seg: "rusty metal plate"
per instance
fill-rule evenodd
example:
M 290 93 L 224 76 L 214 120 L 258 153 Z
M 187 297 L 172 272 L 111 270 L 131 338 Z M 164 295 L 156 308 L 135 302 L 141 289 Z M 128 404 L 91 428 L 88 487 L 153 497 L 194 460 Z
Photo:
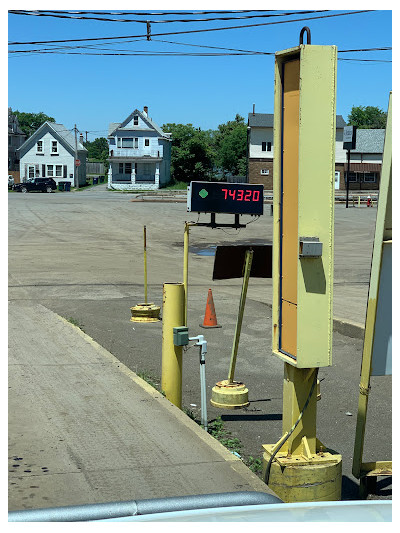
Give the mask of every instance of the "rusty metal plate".
M 213 280 L 239 278 L 243 276 L 244 269 L 245 255 L 246 250 L 252 249 L 254 253 L 250 273 L 250 277 L 263 278 L 272 278 L 272 244 L 258 245 L 247 245 L 217 246 L 215 255 L 213 275 Z

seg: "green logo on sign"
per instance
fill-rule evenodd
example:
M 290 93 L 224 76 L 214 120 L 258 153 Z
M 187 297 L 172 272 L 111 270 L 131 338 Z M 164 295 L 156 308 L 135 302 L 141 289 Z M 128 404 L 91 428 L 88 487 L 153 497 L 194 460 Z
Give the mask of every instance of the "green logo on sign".
M 208 192 L 204 189 L 203 189 L 199 192 L 199 196 L 203 198 L 203 199 L 207 197 L 208 196 Z

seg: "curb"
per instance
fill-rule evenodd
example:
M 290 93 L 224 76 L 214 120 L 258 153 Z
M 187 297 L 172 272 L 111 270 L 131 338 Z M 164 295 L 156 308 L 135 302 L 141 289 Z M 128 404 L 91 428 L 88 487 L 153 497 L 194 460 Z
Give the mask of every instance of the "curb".
M 363 340 L 364 338 L 365 330 L 364 325 L 350 321 L 350 320 L 337 319 L 333 318 L 333 330 L 341 334 L 349 337 L 356 338 Z

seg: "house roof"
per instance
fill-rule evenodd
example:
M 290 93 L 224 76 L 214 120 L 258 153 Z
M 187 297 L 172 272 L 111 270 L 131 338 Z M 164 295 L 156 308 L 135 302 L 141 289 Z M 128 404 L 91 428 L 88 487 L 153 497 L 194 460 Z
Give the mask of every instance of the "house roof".
M 274 114 L 258 113 L 248 113 L 248 125 L 251 127 L 273 127 L 274 118 Z M 336 128 L 343 128 L 346 124 L 346 123 L 341 115 L 336 115 Z
M 64 125 L 55 123 L 49 122 L 50 127 L 62 137 L 71 147 L 74 151 L 75 149 L 75 134 L 69 130 L 66 129 Z M 78 150 L 80 150 L 87 151 L 87 149 L 78 140 L 77 143 Z
M 384 144 L 385 136 L 385 129 L 357 129 L 356 136 L 356 148 L 351 152 L 360 153 L 383 153 Z
M 36 138 L 40 138 L 41 136 L 47 128 L 53 133 L 55 137 L 62 141 L 66 146 L 66 147 L 71 149 L 71 151 L 75 151 L 75 135 L 62 124 L 53 123 L 53 122 L 46 121 L 24 142 L 18 150 L 22 153 L 25 147 L 26 147 Z M 78 140 L 77 145 L 78 151 L 83 151 L 87 152 L 87 150 Z
M 108 136 L 110 136 L 114 133 L 116 129 L 125 129 L 123 125 L 130 121 L 134 115 L 139 115 L 142 119 L 145 122 L 156 131 L 158 132 L 161 137 L 169 138 L 169 136 L 165 134 L 161 128 L 146 115 L 141 111 L 136 109 L 123 121 L 119 123 L 109 123 Z M 133 128 L 125 128 L 130 130 Z

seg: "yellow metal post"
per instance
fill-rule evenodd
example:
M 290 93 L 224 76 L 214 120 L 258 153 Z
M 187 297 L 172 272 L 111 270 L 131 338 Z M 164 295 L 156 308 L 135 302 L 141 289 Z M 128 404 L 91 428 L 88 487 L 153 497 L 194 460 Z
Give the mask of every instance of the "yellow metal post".
M 226 409 L 237 409 L 249 406 L 248 394 L 248 390 L 244 383 L 239 381 L 234 381 L 234 376 L 242 323 L 243 319 L 247 291 L 250 275 L 253 256 L 253 250 L 247 250 L 245 257 L 242 288 L 239 306 L 238 316 L 235 331 L 229 370 L 228 379 L 217 382 L 212 391 L 212 396 L 210 402 L 214 407 Z
M 144 226 L 143 229 L 144 249 L 144 303 L 148 304 L 146 303 L 148 302 L 147 295 L 147 256 L 146 235 L 146 226 Z
M 358 206 L 360 209 L 361 205 L 361 198 L 362 197 L 358 196 Z
M 151 323 L 159 321 L 160 307 L 148 302 L 148 295 L 147 272 L 147 238 L 146 225 L 143 228 L 143 236 L 144 258 L 144 302 L 140 303 L 135 306 L 130 308 L 131 312 L 131 322 Z
M 189 228 L 190 226 L 188 222 L 185 222 L 184 235 L 184 247 L 183 270 L 183 280 L 185 297 L 184 298 L 184 325 L 187 326 L 187 318 L 188 296 L 188 274 L 189 252 Z
M 164 283 L 163 288 L 163 315 L 162 338 L 162 366 L 161 387 L 165 394 L 167 399 L 181 409 L 182 407 L 182 346 L 175 346 L 173 342 L 173 328 L 183 326 L 184 324 L 184 301 L 185 299 L 183 283 Z
M 244 312 L 246 298 L 252 262 L 253 256 L 253 250 L 247 250 L 245 258 L 244 273 L 242 288 L 239 306 L 238 316 L 235 331 L 228 377 L 228 382 L 233 383 L 238 350 L 241 330 Z
M 391 475 L 392 465 L 391 461 L 380 462 L 379 466 L 375 463 L 362 463 L 369 391 L 370 387 L 370 379 L 372 368 L 373 352 L 380 283 L 381 267 L 385 246 L 391 248 L 392 244 L 392 94 L 390 93 L 386 131 L 378 205 L 372 259 L 367 309 L 359 391 L 358 409 L 352 471 L 354 476 L 361 479 L 360 489 L 364 497 L 367 490 L 366 476 L 373 477 L 380 475 Z

